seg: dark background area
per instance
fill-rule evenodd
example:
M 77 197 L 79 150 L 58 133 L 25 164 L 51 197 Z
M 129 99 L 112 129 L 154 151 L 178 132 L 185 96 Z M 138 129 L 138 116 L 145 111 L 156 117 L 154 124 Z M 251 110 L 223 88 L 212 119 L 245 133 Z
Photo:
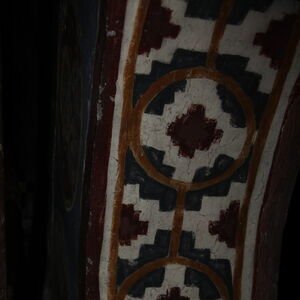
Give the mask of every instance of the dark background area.
M 300 185 L 300 172 L 298 175 L 295 185 L 292 197 L 290 201 L 289 209 L 287 219 L 284 230 L 282 243 L 282 247 L 280 267 L 279 274 L 278 295 L 278 299 L 281 300 L 294 299 L 298 298 L 299 280 L 300 276 L 296 271 L 299 267 L 299 258 L 298 260 L 299 248 L 298 240 L 299 234 L 299 215 Z M 285 199 L 288 201 L 290 199 Z
M 49 208 L 50 190 L 51 152 L 53 136 L 53 110 L 55 98 L 56 58 L 56 40 L 58 1 L 52 0 L 36 1 L 5 1 L 1 5 L 1 45 L 2 79 L 3 137 L 5 161 L 6 232 L 7 262 L 7 278 L 9 299 L 36 299 L 41 300 L 46 268 L 47 231 Z
M 56 81 L 57 29 L 59 0 L 35 1 L 9 1 L 1 6 L 1 42 L 2 82 L 3 134 L 5 157 L 6 232 L 8 291 L 11 299 L 42 299 L 46 268 L 47 242 L 47 233 L 51 192 L 50 188 L 51 178 L 51 153 L 53 137 Z M 279 299 L 286 300 L 296 296 L 298 288 L 298 275 L 292 272 L 298 268 L 297 224 L 298 200 L 300 181 L 299 177 L 291 202 L 289 214 L 284 234 L 279 286 Z

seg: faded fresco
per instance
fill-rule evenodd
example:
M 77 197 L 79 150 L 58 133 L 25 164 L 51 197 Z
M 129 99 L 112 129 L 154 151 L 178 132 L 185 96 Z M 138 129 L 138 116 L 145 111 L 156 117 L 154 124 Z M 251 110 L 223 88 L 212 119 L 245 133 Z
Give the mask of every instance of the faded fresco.
M 105 117 L 104 99 L 109 99 L 112 119 L 109 148 L 107 152 L 107 173 L 101 202 L 93 212 L 97 216 L 97 209 L 101 210 L 100 226 L 93 228 L 99 237 L 96 246 L 99 251 L 88 257 L 88 273 L 99 269 L 96 295 L 103 299 L 183 299 L 251 299 L 255 251 L 256 231 L 273 154 L 289 99 L 299 71 L 299 19 L 297 15 L 300 3 L 296 1 L 259 1 L 225 0 L 221 1 L 183 0 L 129 0 L 123 2 L 111 17 L 106 32 L 106 41 L 109 45 L 114 64 L 101 84 L 99 92 L 97 121 L 101 123 Z

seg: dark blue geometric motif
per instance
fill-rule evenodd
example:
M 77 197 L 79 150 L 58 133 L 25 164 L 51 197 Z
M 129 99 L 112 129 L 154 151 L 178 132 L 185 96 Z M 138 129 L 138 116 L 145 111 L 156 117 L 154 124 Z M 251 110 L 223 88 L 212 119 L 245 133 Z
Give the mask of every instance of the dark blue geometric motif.
M 175 168 L 170 166 L 164 165 L 163 164 L 163 160 L 166 152 L 158 150 L 152 147 L 144 146 L 143 145 L 143 149 L 150 161 L 157 170 L 168 177 L 172 177 L 173 174 L 175 170 Z
M 163 115 L 163 113 L 164 105 L 173 103 L 174 101 L 174 97 L 176 92 L 181 91 L 185 91 L 186 81 L 187 80 L 181 80 L 183 81 L 178 81 L 171 84 L 158 93 L 149 104 L 144 112 L 150 114 Z
M 143 298 L 141 297 L 143 297 L 145 293 L 145 289 L 149 287 L 161 287 L 164 279 L 165 272 L 165 268 L 161 268 L 159 269 L 149 273 L 138 281 L 129 291 L 128 294 L 133 297 Z
M 185 278 L 185 282 L 184 282 L 186 286 L 197 286 L 199 289 L 199 298 L 205 300 L 215 300 L 220 298 L 219 292 L 215 286 L 212 282 L 205 274 L 189 268 L 186 269 Z
M 179 255 L 201 263 L 207 265 L 223 279 L 227 286 L 230 293 L 232 293 L 232 275 L 230 261 L 226 259 L 211 259 L 210 250 L 208 249 L 195 249 L 195 237 L 193 232 L 183 231 L 181 235 L 180 246 L 179 251 Z M 198 276 L 191 276 L 196 274 L 192 273 L 187 268 L 185 279 L 185 285 L 192 285 L 194 284 L 201 288 L 201 285 L 205 286 L 211 286 L 207 280 L 207 278 L 202 276 L 198 271 Z M 214 298 L 206 298 L 209 299 L 216 299 L 218 295 L 212 287 L 208 292 L 210 292 Z M 206 299 L 205 297 L 200 299 Z
M 231 77 L 238 83 L 244 91 L 250 98 L 253 104 L 257 125 L 258 127 L 260 121 L 268 99 L 269 95 L 258 91 L 259 84 L 262 76 L 258 74 L 252 72 L 246 71 L 246 69 L 249 59 L 241 56 L 233 55 L 219 55 L 217 58 L 216 65 L 217 69 L 222 73 Z M 228 94 L 222 86 L 220 86 L 216 89 L 220 98 L 227 102 L 229 98 L 234 97 Z
M 117 284 L 120 285 L 126 277 L 147 263 L 156 259 L 165 257 L 168 255 L 170 238 L 171 232 L 166 230 L 157 230 L 155 237 L 154 245 L 142 245 L 140 249 L 139 256 L 137 259 L 133 260 L 122 259 L 118 258 L 118 269 Z M 143 297 L 146 287 L 161 286 L 163 281 L 164 275 L 164 269 L 158 270 L 141 279 L 133 288 L 130 292 L 130 295 L 137 297 Z
M 217 89 L 217 93 L 221 102 L 221 106 L 223 111 L 230 114 L 231 115 L 230 122 L 231 126 L 237 128 L 245 128 L 246 124 L 245 117 L 242 108 L 240 104 L 236 99 L 234 95 L 226 88 L 222 85 L 218 84 L 216 88 Z
M 185 210 L 195 211 L 199 211 L 201 209 L 202 199 L 203 196 L 220 196 L 225 197 L 228 193 L 230 188 L 231 182 L 236 182 L 245 183 L 247 179 L 248 170 L 249 162 L 252 154 L 250 154 L 243 165 L 237 170 L 233 174 L 233 175 L 226 179 L 221 182 L 203 189 L 194 191 L 190 191 L 187 193 L 185 205 Z M 216 177 L 226 170 L 233 163 L 234 159 L 226 155 L 221 154 L 217 157 L 212 168 L 203 167 L 198 169 L 195 173 L 193 180 L 193 182 L 200 182 L 211 179 Z
M 158 61 L 153 61 L 150 75 L 138 74 L 135 75 L 135 81 L 133 97 L 133 104 L 135 105 L 140 96 L 148 89 L 150 85 L 164 75 L 174 70 L 193 67 L 200 66 L 200 65 L 204 66 L 206 61 L 207 54 L 205 53 L 180 49 L 177 49 L 174 54 L 174 55 L 170 64 L 165 64 Z M 160 115 L 162 115 L 164 105 L 169 104 L 174 102 L 174 93 L 179 90 L 184 90 L 185 84 L 185 80 L 178 83 L 172 84 L 166 94 L 167 97 L 160 97 L 160 102 L 156 101 L 156 103 L 150 103 L 145 113 L 150 113 Z
M 221 0 L 184 0 L 188 3 L 185 15 L 186 17 L 201 18 L 201 19 L 216 20 L 219 16 L 220 12 L 220 8 L 223 1 Z M 237 25 L 242 23 L 244 19 L 247 15 L 250 10 L 254 10 L 262 12 L 265 12 L 271 4 L 272 4 L 273 0 L 235 0 L 231 13 L 227 22 L 228 24 Z
M 218 55 L 216 63 L 217 69 L 223 74 L 233 78 L 241 87 L 249 97 L 253 104 L 256 121 L 258 127 L 269 96 L 269 95 L 258 91 L 259 84 L 262 76 L 259 74 L 247 71 L 246 69 L 249 59 L 238 55 Z M 205 65 L 206 53 L 177 49 L 170 64 L 165 64 L 155 61 L 152 64 L 152 69 L 150 75 L 135 75 L 135 83 L 133 99 L 134 104 L 153 82 L 172 70 Z M 245 118 L 241 106 L 232 93 L 223 86 L 219 84 L 217 87 L 217 93 L 222 103 L 222 109 L 231 115 L 231 125 L 234 127 L 245 128 Z M 176 91 L 185 91 L 186 81 L 184 80 L 172 84 L 160 92 L 147 107 L 145 113 L 162 115 L 164 106 L 166 104 L 174 103 L 174 95 Z
M 146 173 L 139 165 L 136 161 L 131 151 L 129 150 L 126 156 L 125 179 L 125 184 L 139 184 L 140 186 L 139 190 L 140 198 L 148 200 L 159 200 L 159 209 L 162 211 L 170 211 L 175 209 L 176 201 L 176 191 L 166 186 L 161 184 L 150 177 Z M 150 150 L 146 147 L 144 147 L 150 156 L 157 169 L 164 173 L 166 176 L 171 177 L 174 171 L 174 168 L 167 166 L 162 166 L 163 151 L 161 155 L 159 150 Z
M 218 18 L 219 14 L 220 7 L 223 0 L 213 0 L 215 1 L 207 0 L 185 0 L 188 4 L 187 3 L 187 8 L 185 13 L 185 17 L 198 18 L 209 20 L 215 20 Z

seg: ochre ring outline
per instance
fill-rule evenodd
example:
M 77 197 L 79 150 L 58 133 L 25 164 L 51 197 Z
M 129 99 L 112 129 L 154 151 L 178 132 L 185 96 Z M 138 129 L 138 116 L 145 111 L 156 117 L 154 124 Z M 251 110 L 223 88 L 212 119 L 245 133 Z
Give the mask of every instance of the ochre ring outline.
M 196 68 L 181 69 L 173 71 L 165 75 L 153 83 L 143 95 L 139 99 L 132 113 L 132 117 L 129 126 L 129 135 L 130 147 L 136 160 L 143 168 L 148 175 L 163 184 L 176 189 L 195 190 L 201 189 L 215 184 L 224 180 L 233 174 L 243 163 L 248 156 L 252 144 L 256 126 L 255 116 L 251 100 L 234 80 L 230 77 L 224 75 L 216 70 L 203 67 L 194 67 Z M 145 153 L 141 145 L 140 131 L 142 116 L 150 102 L 152 101 L 155 96 L 169 85 L 177 81 L 188 79 L 192 79 L 193 78 L 205 78 L 213 80 L 224 86 L 233 93 L 236 99 L 241 105 L 246 120 L 247 136 L 245 142 L 238 158 L 233 162 L 231 166 L 217 177 L 201 182 L 188 182 L 182 181 L 168 177 L 158 171 L 152 164 Z
M 216 272 L 206 265 L 199 262 L 193 261 L 187 258 L 183 257 L 175 257 L 173 258 L 163 258 L 152 261 L 146 264 L 136 271 L 128 276 L 123 282 L 120 287 L 116 299 L 119 300 L 123 300 L 127 296 L 128 292 L 133 285 L 140 279 L 151 272 L 170 264 L 177 264 L 186 266 L 203 273 L 211 280 L 219 292 L 220 296 L 223 300 L 229 300 L 230 298 L 228 288 L 224 282 L 224 281 Z

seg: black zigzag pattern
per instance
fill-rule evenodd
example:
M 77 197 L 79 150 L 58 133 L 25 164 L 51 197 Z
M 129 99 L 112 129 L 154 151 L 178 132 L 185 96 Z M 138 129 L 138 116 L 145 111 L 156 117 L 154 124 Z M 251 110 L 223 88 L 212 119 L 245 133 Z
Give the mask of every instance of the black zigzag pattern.
M 232 77 L 236 81 L 250 98 L 252 102 L 254 109 L 256 121 L 258 126 L 267 102 L 269 95 L 258 91 L 259 84 L 262 76 L 253 72 L 245 71 L 250 58 L 234 55 L 219 55 L 216 62 L 216 66 L 219 71 L 225 75 Z M 162 76 L 173 70 L 178 69 L 205 65 L 206 53 L 177 49 L 170 64 L 166 64 L 156 61 L 152 62 L 152 69 L 150 75 L 136 75 L 133 99 L 134 105 L 138 99 L 147 89 L 151 84 Z M 230 91 L 220 84 L 217 84 L 217 93 L 222 103 L 222 109 L 231 115 L 231 125 L 234 127 L 245 128 L 245 118 L 241 106 Z M 176 91 L 185 91 L 186 79 L 170 85 L 160 92 L 147 107 L 145 113 L 163 115 L 164 104 L 169 104 L 174 102 L 174 98 Z
M 233 55 L 218 55 L 216 65 L 218 70 L 222 73 L 233 78 L 241 87 L 244 91 L 250 98 L 253 104 L 257 125 L 258 127 L 260 121 L 268 99 L 269 95 L 258 91 L 259 84 L 262 76 L 259 74 L 247 71 L 246 69 L 249 59 L 241 56 Z M 218 94 L 222 101 L 228 105 L 228 101 L 232 102 L 236 102 L 233 97 L 225 88 L 220 85 L 217 88 Z M 244 123 L 241 123 L 239 127 L 243 127 Z M 239 119 L 238 124 L 241 122 Z
M 251 155 L 250 154 L 245 162 L 233 175 L 219 183 L 200 190 L 192 191 L 188 191 L 187 195 L 185 207 L 186 210 L 198 211 L 201 209 L 202 201 L 202 196 L 226 196 L 228 193 L 232 182 L 236 182 L 245 183 L 247 179 L 248 169 L 250 159 Z M 226 155 L 219 155 L 216 159 L 213 168 L 206 168 L 208 167 L 199 168 L 196 172 L 193 181 L 195 182 L 199 182 L 213 178 L 214 178 L 226 170 L 233 163 L 234 159 Z
M 215 300 L 220 299 L 220 296 L 218 291 L 214 284 L 212 282 L 205 274 L 189 268 L 187 268 L 185 275 L 185 282 L 184 282 L 186 286 L 197 286 L 199 289 L 199 299 L 210 300 Z
M 135 160 L 133 154 L 129 149 L 126 156 L 125 179 L 125 184 L 140 184 L 140 189 L 139 187 L 140 198 L 148 200 L 159 200 L 159 207 L 161 211 L 170 211 L 175 209 L 176 201 L 176 191 L 166 186 L 161 184 L 150 177 L 146 173 L 139 165 Z M 173 171 L 174 173 L 174 168 L 167 166 L 162 165 L 162 161 L 164 153 L 153 148 L 147 147 L 143 147 L 147 154 L 149 158 L 157 169 L 161 172 L 167 176 L 172 177 Z
M 164 279 L 165 272 L 165 268 L 161 268 L 159 269 L 149 273 L 144 277 L 139 280 L 129 291 L 128 294 L 133 297 L 143 298 L 143 297 L 145 293 L 145 289 L 149 287 L 161 287 Z
M 219 16 L 220 12 L 220 8 L 223 1 L 221 0 L 213 0 L 215 1 L 207 0 L 184 0 L 188 3 L 186 8 L 185 16 L 188 17 L 198 18 L 210 20 L 216 20 Z M 271 4 L 272 4 L 273 0 L 236 0 L 235 2 L 227 23 L 229 24 L 236 25 L 241 24 L 247 15 L 250 10 L 253 10 L 261 12 L 265 12 Z
M 154 243 L 153 245 L 142 245 L 139 254 L 139 258 L 132 260 L 122 259 L 118 259 L 118 273 L 117 282 L 119 286 L 125 278 L 145 264 L 156 259 L 168 256 L 169 245 L 171 232 L 166 230 L 157 230 Z M 132 288 L 128 294 L 134 297 L 142 297 L 145 292 L 145 288 L 150 287 L 157 287 L 161 286 L 164 278 L 164 268 L 163 268 L 149 274 L 145 277 L 139 280 Z
M 174 54 L 174 55 L 170 64 L 166 64 L 158 61 L 153 61 L 150 75 L 138 74 L 135 75 L 135 81 L 133 97 L 133 103 L 135 104 L 140 96 L 145 92 L 150 85 L 164 75 L 174 70 L 186 68 L 195 67 L 200 65 L 204 66 L 206 61 L 207 54 L 205 53 L 181 49 L 177 49 Z M 156 100 L 151 102 L 146 111 L 146 113 L 151 113 L 153 114 L 162 115 L 164 105 L 167 104 L 173 103 L 174 99 L 174 93 L 180 90 L 184 90 L 186 84 L 185 80 L 170 85 L 166 90 L 160 93 L 161 95 L 156 98 Z
M 152 147 L 144 146 L 143 147 L 144 151 L 149 159 L 157 170 L 161 173 L 171 178 L 175 170 L 175 168 L 170 166 L 167 166 L 163 164 L 163 160 L 166 152 L 158 150 Z
M 239 128 L 245 128 L 246 124 L 245 117 L 242 108 L 240 104 L 232 93 L 222 85 L 218 84 L 216 88 L 217 90 L 217 96 L 218 94 L 220 101 L 221 99 L 221 106 L 223 111 L 230 114 L 230 124 L 232 127 Z
M 199 262 L 208 266 L 218 274 L 224 281 L 226 284 L 231 294 L 232 292 L 232 275 L 230 261 L 226 259 L 211 259 L 210 249 L 195 249 L 195 237 L 193 232 L 182 231 L 179 251 L 179 255 L 183 256 L 195 261 Z M 215 299 L 220 298 L 219 294 L 217 290 L 207 277 L 199 272 L 187 268 L 185 276 L 185 284 L 188 286 L 197 285 L 200 289 L 200 299 Z M 212 298 L 204 298 L 209 296 Z M 206 290 L 203 288 L 206 287 Z
M 164 105 L 173 103 L 175 99 L 175 93 L 179 91 L 185 91 L 186 84 L 186 80 L 182 80 L 182 81 L 175 82 L 171 84 L 165 88 L 157 95 L 154 98 L 149 104 L 145 111 L 145 113 L 151 114 L 162 115 L 163 115 L 163 113 Z

